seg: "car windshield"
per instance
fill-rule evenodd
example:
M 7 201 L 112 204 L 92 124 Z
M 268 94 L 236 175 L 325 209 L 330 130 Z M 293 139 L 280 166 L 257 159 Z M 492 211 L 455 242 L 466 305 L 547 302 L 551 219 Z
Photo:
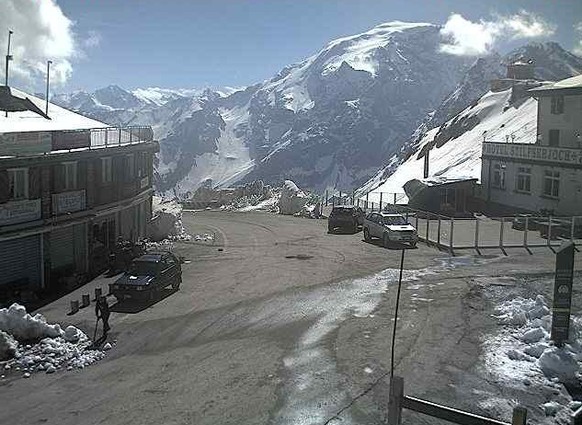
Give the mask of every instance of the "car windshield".
M 134 275 L 138 276 L 149 275 L 155 275 L 157 272 L 157 264 L 153 262 L 149 261 L 134 261 L 130 267 L 128 273 Z
M 402 216 L 388 216 L 384 217 L 384 223 L 388 225 L 404 225 L 408 224 L 406 219 Z

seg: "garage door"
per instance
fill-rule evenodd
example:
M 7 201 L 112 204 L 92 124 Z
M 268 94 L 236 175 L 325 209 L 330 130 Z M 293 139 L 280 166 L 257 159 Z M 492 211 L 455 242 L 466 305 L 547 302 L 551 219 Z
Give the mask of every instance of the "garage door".
M 75 265 L 74 240 L 74 226 L 70 226 L 54 230 L 50 234 L 50 248 L 51 270 L 59 269 L 65 267 Z
M 0 242 L 0 285 L 28 281 L 28 284 L 34 287 L 41 287 L 41 242 L 40 235 L 35 235 L 22 238 L 5 241 Z
M 76 270 L 81 271 L 86 270 L 86 237 L 85 224 L 70 226 L 54 230 L 50 234 L 51 268 L 54 270 L 74 266 Z

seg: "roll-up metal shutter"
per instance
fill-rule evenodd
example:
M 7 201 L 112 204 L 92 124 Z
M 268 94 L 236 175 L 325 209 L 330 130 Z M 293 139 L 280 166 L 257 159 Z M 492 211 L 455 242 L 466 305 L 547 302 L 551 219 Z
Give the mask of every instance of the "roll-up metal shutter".
M 75 262 L 74 225 L 53 230 L 50 234 L 50 251 L 51 267 L 53 270 L 69 266 L 75 266 Z
M 75 263 L 79 272 L 87 270 L 87 241 L 86 224 L 80 224 L 74 226 L 74 243 L 75 259 Z
M 5 241 L 0 241 L 0 285 L 27 281 L 31 287 L 41 287 L 41 238 L 39 234 L 22 238 Z

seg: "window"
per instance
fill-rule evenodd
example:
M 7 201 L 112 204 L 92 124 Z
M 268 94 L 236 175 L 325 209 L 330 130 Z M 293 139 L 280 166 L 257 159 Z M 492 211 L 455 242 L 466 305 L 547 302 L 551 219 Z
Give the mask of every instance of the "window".
M 516 191 L 526 193 L 531 193 L 531 167 L 519 167 L 518 170 L 516 184 Z
M 559 197 L 560 175 L 559 171 L 550 170 L 546 170 L 545 173 L 544 178 L 543 195 L 550 197 L 557 198 Z
M 564 97 L 562 96 L 552 96 L 551 101 L 551 113 L 554 114 L 563 114 L 564 112 Z
M 143 177 L 147 175 L 148 165 L 149 160 L 147 152 L 140 152 L 138 158 L 139 159 L 138 164 L 138 177 Z
M 506 167 L 505 164 L 497 163 L 494 164 L 493 183 L 493 187 L 500 189 L 505 189 L 505 171 Z
M 549 131 L 549 146 L 558 147 L 559 145 L 560 131 L 557 129 L 552 129 L 550 130 Z
M 28 198 L 28 168 L 20 168 L 18 169 L 8 169 L 9 191 L 9 196 L 11 200 L 20 200 Z
M 112 158 L 110 157 L 103 157 L 105 158 L 101 158 L 102 171 L 101 176 L 102 183 L 111 183 L 112 181 Z
M 63 173 L 64 171 L 63 180 L 63 188 L 65 191 L 69 190 L 73 190 L 77 189 L 77 162 L 67 162 L 63 164 Z
M 125 181 L 129 182 L 130 181 L 134 179 L 135 175 L 135 165 L 134 156 L 133 154 L 129 154 L 124 156 L 124 165 Z

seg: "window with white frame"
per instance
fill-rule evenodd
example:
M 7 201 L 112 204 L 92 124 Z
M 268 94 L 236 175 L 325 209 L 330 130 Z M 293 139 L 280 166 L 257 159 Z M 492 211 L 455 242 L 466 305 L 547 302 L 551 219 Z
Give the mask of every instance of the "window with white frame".
M 518 167 L 518 170 L 516 182 L 516 191 L 524 193 L 531 193 L 531 167 Z
M 546 170 L 544 176 L 543 195 L 554 198 L 559 198 L 560 176 L 560 172 L 553 170 Z
M 504 164 L 498 163 L 494 163 L 493 170 L 493 179 L 492 186 L 495 188 L 501 189 L 505 189 L 505 180 L 506 165 Z
M 101 159 L 101 179 L 102 183 L 111 183 L 113 179 L 112 172 L 112 158 L 110 157 L 104 157 L 102 158 Z
M 8 169 L 9 192 L 9 196 L 11 200 L 19 200 L 28 199 L 29 178 L 28 173 L 28 168 L 20 168 L 16 169 Z
M 62 164 L 63 166 L 63 189 L 66 191 L 74 190 L 77 189 L 77 162 L 66 162 Z

